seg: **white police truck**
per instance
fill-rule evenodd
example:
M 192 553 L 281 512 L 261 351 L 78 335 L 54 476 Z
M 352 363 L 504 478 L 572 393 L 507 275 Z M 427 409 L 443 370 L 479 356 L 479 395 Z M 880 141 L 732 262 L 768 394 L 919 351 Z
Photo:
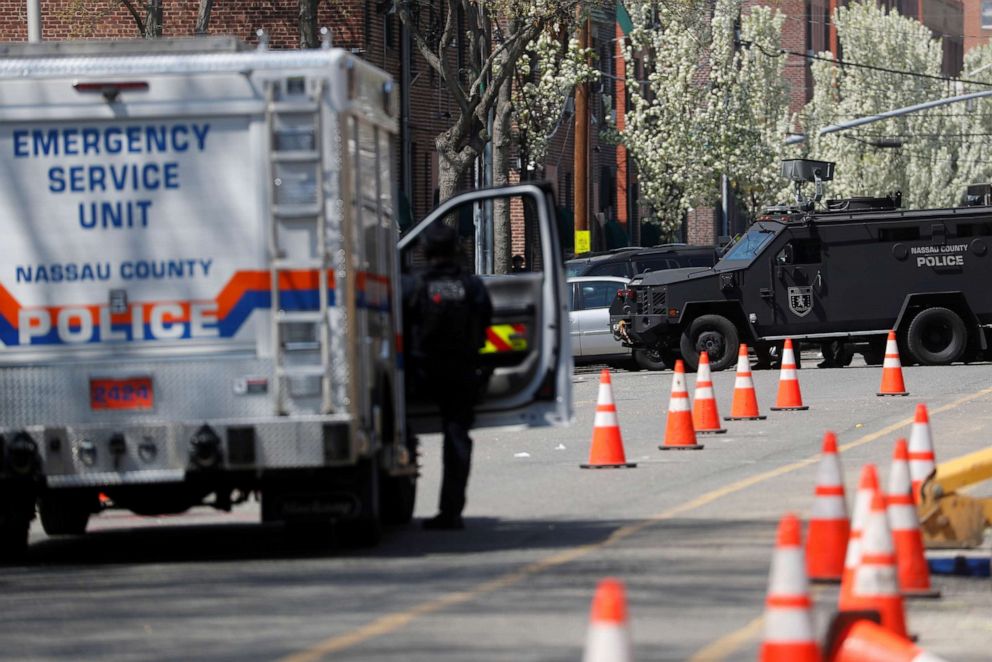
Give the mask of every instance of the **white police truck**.
M 405 522 L 412 514 L 417 463 L 405 424 L 430 432 L 437 423 L 429 401 L 408 403 L 404 396 L 395 163 L 399 95 L 388 75 L 341 48 L 281 52 L 248 48 L 232 38 L 127 42 L 73 42 L 0 45 L 0 554 L 8 558 L 24 554 L 35 512 L 48 535 L 84 533 L 91 515 L 112 507 L 149 515 L 177 513 L 202 504 L 224 509 L 258 495 L 262 521 L 335 522 L 357 542 L 375 543 L 382 522 Z M 477 415 L 478 425 L 538 425 L 565 422 L 571 417 L 567 315 L 549 191 L 537 185 L 524 185 L 456 197 L 404 235 L 413 264 L 417 235 L 428 223 L 460 218 L 499 197 L 527 211 L 539 270 L 519 276 L 488 275 L 496 315 L 484 358 L 492 378 Z

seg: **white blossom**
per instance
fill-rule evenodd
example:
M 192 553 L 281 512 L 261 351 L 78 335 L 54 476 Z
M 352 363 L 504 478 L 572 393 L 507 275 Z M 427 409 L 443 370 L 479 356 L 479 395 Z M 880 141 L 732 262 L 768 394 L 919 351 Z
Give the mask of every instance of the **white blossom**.
M 779 56 L 782 15 L 778 10 L 758 5 L 742 16 L 742 0 L 690 1 L 675 3 L 665 0 L 632 0 L 626 4 L 634 25 L 624 52 L 628 62 L 642 61 L 643 80 L 636 79 L 638 69 L 628 64 L 627 88 L 631 103 L 623 129 L 614 136 L 627 147 L 636 162 L 640 191 L 657 215 L 663 231 L 672 232 L 680 224 L 683 213 L 690 207 L 717 202 L 721 175 L 727 175 L 738 194 L 752 209 L 771 202 L 777 186 L 780 159 L 784 152 L 783 137 L 789 127 L 788 88 L 783 77 L 784 58 Z M 735 43 L 734 27 L 739 18 L 741 23 L 741 43 Z

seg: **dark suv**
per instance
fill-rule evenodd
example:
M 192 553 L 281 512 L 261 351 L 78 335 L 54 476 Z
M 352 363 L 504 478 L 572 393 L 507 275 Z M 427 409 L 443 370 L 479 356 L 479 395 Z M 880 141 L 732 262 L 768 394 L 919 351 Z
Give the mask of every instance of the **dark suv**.
M 653 247 L 627 247 L 599 253 L 589 253 L 565 262 L 566 277 L 571 278 L 581 276 L 613 276 L 630 278 L 643 273 L 690 267 L 712 267 L 718 259 L 718 254 L 712 246 L 697 246 L 682 244 L 666 244 Z

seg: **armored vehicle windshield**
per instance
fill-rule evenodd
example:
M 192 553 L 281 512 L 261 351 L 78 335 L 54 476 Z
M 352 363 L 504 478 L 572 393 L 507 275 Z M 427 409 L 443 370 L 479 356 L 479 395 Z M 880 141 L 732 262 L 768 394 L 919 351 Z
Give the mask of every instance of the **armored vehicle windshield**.
M 750 261 L 757 257 L 761 252 L 781 230 L 782 225 L 774 223 L 756 223 L 734 244 L 722 258 L 722 261 L 741 262 Z

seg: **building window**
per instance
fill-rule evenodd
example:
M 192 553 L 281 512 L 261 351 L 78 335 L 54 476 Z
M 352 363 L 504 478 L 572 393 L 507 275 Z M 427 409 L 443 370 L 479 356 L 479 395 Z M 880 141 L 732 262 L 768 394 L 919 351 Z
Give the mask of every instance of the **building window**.
M 992 30 L 992 0 L 982 0 L 981 7 L 981 29 Z
M 396 27 L 397 20 L 394 14 L 388 13 L 383 15 L 383 23 L 384 43 L 386 47 L 394 49 L 397 47 L 396 41 Z

